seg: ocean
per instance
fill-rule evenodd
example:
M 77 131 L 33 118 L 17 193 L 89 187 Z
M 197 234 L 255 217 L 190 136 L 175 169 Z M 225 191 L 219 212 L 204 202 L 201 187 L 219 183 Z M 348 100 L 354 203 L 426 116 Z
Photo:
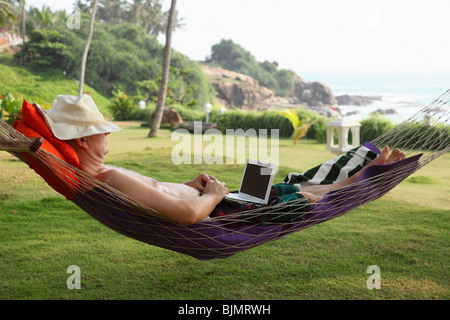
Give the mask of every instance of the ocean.
M 387 73 L 337 72 L 331 72 L 321 71 L 319 72 L 298 72 L 306 81 L 323 81 L 330 85 L 335 96 L 344 95 L 379 96 L 382 99 L 365 106 L 350 106 L 340 105 L 339 108 L 344 116 L 350 113 L 349 118 L 359 121 L 369 116 L 371 112 L 381 109 L 394 109 L 397 113 L 388 115 L 382 115 L 395 123 L 399 123 L 404 121 L 417 112 L 426 105 L 432 102 L 446 91 L 450 89 L 450 72 L 444 73 Z

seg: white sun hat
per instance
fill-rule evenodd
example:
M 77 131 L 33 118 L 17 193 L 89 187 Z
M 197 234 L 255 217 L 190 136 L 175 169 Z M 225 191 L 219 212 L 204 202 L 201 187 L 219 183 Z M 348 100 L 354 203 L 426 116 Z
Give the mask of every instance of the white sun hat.
M 102 133 L 109 133 L 123 131 L 119 127 L 110 122 L 106 121 L 93 100 L 90 95 L 84 94 L 80 96 L 66 95 L 59 95 L 55 100 L 52 107 L 47 110 L 38 105 L 38 110 L 43 116 L 47 124 L 53 133 L 55 137 L 61 140 L 70 140 Z

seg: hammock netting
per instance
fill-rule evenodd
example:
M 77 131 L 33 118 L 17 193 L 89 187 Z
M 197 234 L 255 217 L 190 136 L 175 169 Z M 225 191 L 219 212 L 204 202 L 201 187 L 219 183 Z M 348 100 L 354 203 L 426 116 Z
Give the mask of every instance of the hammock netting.
M 29 139 L 0 119 L 0 150 L 8 151 L 26 163 L 42 176 L 51 187 L 63 195 L 105 226 L 124 235 L 142 242 L 191 256 L 201 260 L 229 257 L 237 253 L 280 238 L 289 234 L 338 217 L 366 203 L 379 198 L 426 164 L 449 151 L 450 147 L 450 131 L 448 123 L 449 113 L 450 90 L 422 109 L 408 120 L 392 129 L 364 146 L 377 153 L 386 145 L 392 149 L 400 148 L 408 158 L 392 164 L 376 165 L 364 168 L 356 182 L 328 193 L 312 207 L 293 201 L 240 212 L 235 214 L 207 219 L 191 226 L 183 226 L 169 220 L 147 207 L 90 176 L 41 148 L 36 151 L 25 152 L 22 146 L 31 144 Z M 297 212 L 301 214 L 292 222 L 258 224 L 254 222 L 256 216 L 263 214 L 283 215 Z M 288 182 L 293 177 L 304 176 L 298 173 L 291 173 L 284 182 Z M 312 180 L 304 183 L 313 183 Z

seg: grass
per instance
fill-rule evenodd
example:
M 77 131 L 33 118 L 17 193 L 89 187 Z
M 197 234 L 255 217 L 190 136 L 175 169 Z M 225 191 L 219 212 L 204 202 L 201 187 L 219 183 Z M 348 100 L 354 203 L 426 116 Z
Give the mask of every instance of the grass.
M 21 66 L 16 63 L 12 55 L 4 53 L 0 53 L 0 93 L 10 93 L 19 101 L 27 100 L 31 103 L 35 102 L 46 108 L 50 108 L 57 96 L 63 94 L 78 95 L 79 85 L 78 79 L 71 79 L 66 77 L 59 69 L 39 70 L 35 70 L 28 66 Z M 111 102 L 109 98 L 99 93 L 89 85 L 85 84 L 82 92 L 89 92 L 99 108 L 106 117 L 110 115 L 108 108 Z
M 383 198 L 355 210 L 338 219 L 299 232 L 228 258 L 203 262 L 174 252 L 141 243 L 118 234 L 103 226 L 51 189 L 22 163 L 3 152 L 0 161 L 0 299 L 66 299 L 70 300 L 91 299 L 113 300 L 126 299 L 217 299 L 221 300 L 254 299 L 296 300 L 301 299 L 434 299 L 445 300 L 450 297 L 448 271 L 449 187 L 450 189 L 448 166 L 450 157 L 446 155 L 436 160 L 411 177 Z M 148 130 L 133 123 L 120 123 L 126 131 L 110 135 L 111 153 L 108 158 L 109 163 L 126 167 L 163 180 L 185 181 L 202 171 L 210 172 L 227 182 L 231 188 L 238 186 L 243 165 L 174 165 L 171 160 L 171 150 L 179 142 L 170 140 L 171 131 L 161 130 L 158 138 L 145 139 Z M 281 180 L 288 172 L 306 169 L 331 157 L 324 145 L 305 140 L 295 147 L 290 140 L 280 140 L 280 168 L 276 180 Z M 68 277 L 67 268 L 72 265 L 80 266 L 81 273 L 81 290 L 69 290 L 66 285 Z M 381 272 L 381 289 L 367 290 L 366 281 L 370 275 L 366 271 L 370 265 L 379 265 Z

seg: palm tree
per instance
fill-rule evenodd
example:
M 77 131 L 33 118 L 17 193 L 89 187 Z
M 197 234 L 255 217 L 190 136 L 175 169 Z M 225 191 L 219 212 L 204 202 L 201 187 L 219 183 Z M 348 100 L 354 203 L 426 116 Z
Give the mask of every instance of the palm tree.
M 162 118 L 165 101 L 166 99 L 168 83 L 169 73 L 171 54 L 171 40 L 174 24 L 176 12 L 176 0 L 172 0 L 170 9 L 166 35 L 166 40 L 164 52 L 163 68 L 161 85 L 159 93 L 156 107 L 151 129 L 147 137 L 152 137 L 156 136 L 160 126 Z
M 21 16 L 22 20 L 22 46 L 26 45 L 25 44 L 26 30 L 26 11 L 25 7 L 26 5 L 26 1 L 24 0 L 18 0 L 18 2 L 22 7 L 22 12 Z M 26 53 L 22 50 L 20 58 L 20 64 L 23 64 L 24 62 L 24 54 Z
M 143 14 L 142 25 L 148 33 L 152 35 L 157 36 L 161 33 L 163 33 L 167 30 L 168 26 L 166 22 L 168 23 L 169 19 L 168 14 L 162 11 L 162 7 L 159 1 L 151 0 L 146 0 L 143 4 Z M 172 32 L 177 24 L 175 24 L 176 18 L 176 12 L 173 18 L 174 23 L 172 27 Z
M 292 137 L 294 140 L 294 144 L 297 144 L 298 140 L 304 137 L 308 131 L 311 126 L 314 122 L 310 122 L 310 118 L 308 116 L 304 119 L 300 120 L 296 111 L 292 109 L 288 109 L 280 111 L 280 114 L 287 118 L 291 123 L 294 130 Z
M 124 18 L 128 21 L 132 22 L 144 28 L 148 34 L 152 35 L 156 37 L 160 34 L 165 34 L 167 28 L 168 16 L 168 12 L 162 12 L 162 6 L 159 0 L 133 0 L 133 4 L 128 4 Z M 182 22 L 178 20 L 177 16 L 175 14 L 173 30 L 175 30 L 183 26 Z
M 111 24 L 118 24 L 124 22 L 124 16 L 125 8 L 128 3 L 122 0 L 100 0 L 99 4 L 98 13 L 98 19 L 101 21 L 107 22 Z
M 10 3 L 6 1 L 0 0 L 0 27 L 11 25 L 16 18 L 17 10 L 15 6 Z
M 74 0 L 73 6 L 75 6 L 79 8 L 80 10 L 80 12 L 87 13 L 88 13 L 90 9 L 89 6 L 88 2 L 83 0 L 76 0 L 75 2 Z
M 39 29 L 44 29 L 50 27 L 53 23 L 55 18 L 55 14 L 51 11 L 50 7 L 43 5 L 41 10 L 38 9 L 34 7 L 30 9 L 30 14 L 31 12 L 32 19 L 36 24 L 36 28 Z
M 87 56 L 90 44 L 92 37 L 94 26 L 96 12 L 97 10 L 98 0 L 93 0 L 92 3 L 92 12 L 89 31 L 88 38 L 87 38 L 83 52 L 81 66 L 80 79 L 78 96 L 79 95 L 80 97 L 83 91 L 84 81 L 85 71 Z

